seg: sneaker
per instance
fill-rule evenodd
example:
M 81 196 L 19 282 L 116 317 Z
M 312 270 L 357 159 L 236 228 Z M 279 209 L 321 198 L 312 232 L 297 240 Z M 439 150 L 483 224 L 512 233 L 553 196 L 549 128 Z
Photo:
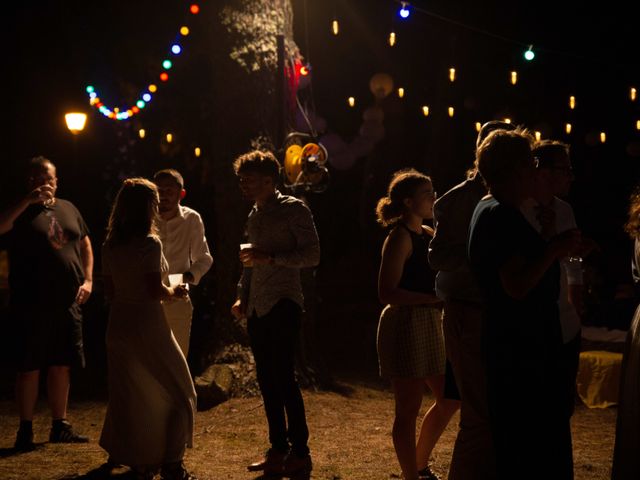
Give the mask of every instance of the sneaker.
M 178 462 L 176 463 L 166 464 L 162 466 L 160 476 L 162 480 L 198 480 L 195 476 L 189 473 L 184 466 L 183 462 Z
M 311 472 L 312 468 L 312 463 L 311 456 L 308 454 L 302 457 L 300 457 L 292 453 L 287 455 L 285 459 L 283 464 L 282 475 L 289 477 L 297 475 Z
M 35 445 L 33 441 L 34 436 L 32 429 L 19 428 L 16 435 L 16 439 L 14 445 L 14 449 L 19 452 L 29 452 L 35 450 Z
M 247 470 L 252 472 L 257 471 L 264 471 L 265 475 L 280 474 L 283 468 L 283 463 L 285 460 L 286 454 L 272 448 L 265 453 L 263 458 L 247 466 Z
M 433 472 L 429 466 L 427 466 L 421 470 L 418 471 L 418 476 L 419 480 L 441 480 L 439 476 L 434 472 Z
M 89 439 L 88 437 L 81 435 L 74 431 L 70 423 L 64 419 L 60 421 L 54 421 L 53 425 L 50 432 L 49 441 L 51 443 L 88 443 Z

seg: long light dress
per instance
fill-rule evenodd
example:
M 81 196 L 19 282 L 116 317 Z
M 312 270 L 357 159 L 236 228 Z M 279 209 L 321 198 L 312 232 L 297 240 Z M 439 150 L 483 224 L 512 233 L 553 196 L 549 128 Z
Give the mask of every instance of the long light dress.
M 109 399 L 100 444 L 110 455 L 110 460 L 116 463 L 141 468 L 156 468 L 162 464 L 181 461 L 186 447 L 192 446 L 196 394 L 186 361 L 166 321 L 160 301 L 149 297 L 144 274 L 151 272 L 166 272 L 168 268 L 159 239 L 148 236 L 134 240 L 124 245 L 112 246 L 105 244 L 102 251 L 103 273 L 112 279 L 114 290 L 106 336 Z
M 636 310 L 629 330 L 627 335 L 622 365 L 618 411 L 612 475 L 612 480 L 640 480 L 640 304 Z M 640 238 L 636 238 L 634 246 L 633 273 L 635 282 L 640 284 Z

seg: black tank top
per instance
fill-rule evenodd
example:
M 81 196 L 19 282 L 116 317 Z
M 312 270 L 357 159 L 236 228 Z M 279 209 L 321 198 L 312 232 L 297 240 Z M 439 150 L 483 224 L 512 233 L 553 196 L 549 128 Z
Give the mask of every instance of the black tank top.
M 418 234 L 409 229 L 404 223 L 398 223 L 399 227 L 405 229 L 410 235 L 412 243 L 412 252 L 405 262 L 401 279 L 398 287 L 406 290 L 424 293 L 435 293 L 435 273 L 430 267 L 428 261 L 428 249 L 431 236 L 423 229 L 422 234 Z

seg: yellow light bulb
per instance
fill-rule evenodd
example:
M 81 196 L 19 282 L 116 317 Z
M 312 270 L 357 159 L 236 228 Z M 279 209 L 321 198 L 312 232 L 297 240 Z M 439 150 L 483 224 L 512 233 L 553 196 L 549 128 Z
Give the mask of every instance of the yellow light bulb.
M 349 97 L 348 99 L 348 103 L 350 107 L 354 107 L 355 105 L 355 98 L 353 97 Z
M 509 118 L 504 118 L 504 122 L 510 124 L 511 124 L 512 120 Z
M 396 43 L 396 36 L 395 32 L 391 32 L 389 36 L 389 45 L 393 47 Z
M 601 143 L 605 143 L 606 141 L 606 133 L 604 132 L 600 132 L 600 139 Z
M 454 115 L 454 107 L 450 106 L 449 108 L 448 106 L 448 113 L 449 117 L 453 117 Z
M 146 134 L 146 133 L 145 129 L 140 129 L 138 132 L 138 134 L 141 139 L 145 138 Z
M 640 120 L 637 120 L 636 123 L 636 129 L 639 130 L 640 130 Z
M 534 133 L 536 141 L 540 141 L 541 139 L 541 132 L 539 131 L 535 131 Z
M 189 34 L 189 30 L 188 27 L 184 26 L 183 25 L 180 29 L 180 34 L 184 36 L 187 36 Z
M 575 96 L 570 96 L 569 101 L 569 106 L 571 110 L 575 109 L 576 104 L 576 100 Z
M 154 93 L 157 91 L 157 86 L 154 84 L 152 84 L 148 86 L 148 88 L 149 92 Z
M 200 147 L 195 147 L 194 152 L 195 157 L 200 157 L 201 155 L 201 151 Z
M 636 88 L 632 87 L 630 89 L 630 99 L 631 101 L 635 101 L 637 97 L 637 92 Z
M 565 129 L 566 134 L 570 134 L 572 130 L 572 124 L 566 122 Z
M 456 69 L 453 67 L 452 66 L 449 70 L 449 80 L 452 82 L 454 82 L 456 77 Z
M 171 133 L 167 133 L 169 134 L 166 134 L 166 139 L 167 143 L 172 143 L 173 139 L 173 135 Z
M 404 88 L 400 87 L 399 89 L 398 87 L 397 93 L 399 98 L 403 98 L 405 93 L 405 92 Z
M 422 107 L 422 111 L 424 116 L 427 117 L 429 114 L 429 107 L 425 105 L 425 106 Z
M 476 132 L 480 132 L 482 126 L 481 122 L 475 122 L 475 128 Z
M 339 31 L 339 24 L 337 19 L 334 19 L 332 22 L 332 31 L 334 35 L 338 35 Z
M 517 71 L 511 71 L 510 74 L 510 81 L 512 85 L 516 85 L 517 84 L 518 76 Z

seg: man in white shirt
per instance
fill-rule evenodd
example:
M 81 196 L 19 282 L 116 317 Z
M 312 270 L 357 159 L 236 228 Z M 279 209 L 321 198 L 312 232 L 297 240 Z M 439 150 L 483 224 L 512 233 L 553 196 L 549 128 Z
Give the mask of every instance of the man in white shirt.
M 169 275 L 182 275 L 178 282 L 197 285 L 202 277 L 209 269 L 213 262 L 206 240 L 203 222 L 200 215 L 194 210 L 179 203 L 186 194 L 183 177 L 179 172 L 173 169 L 166 169 L 155 172 L 154 181 L 158 188 L 160 200 L 159 207 L 160 219 L 159 226 L 164 255 L 169 265 Z M 188 353 L 190 333 L 193 309 L 190 299 L 188 297 L 172 302 L 163 303 L 166 318 L 185 357 Z
M 534 198 L 527 199 L 521 207 L 521 211 L 530 224 L 547 240 L 561 233 L 577 228 L 573 210 L 570 204 L 558 198 L 567 196 L 574 178 L 569 153 L 569 146 L 558 141 L 544 140 L 534 146 L 533 153 L 538 161 Z M 559 313 L 564 347 L 563 356 L 567 373 L 568 403 L 569 411 L 572 412 L 575 399 L 575 384 L 579 360 L 581 332 L 581 323 L 580 316 L 583 312 L 583 277 L 581 251 L 572 256 L 566 257 L 561 260 L 560 292 L 558 302 Z M 583 241 L 583 247 L 587 248 L 587 243 Z

